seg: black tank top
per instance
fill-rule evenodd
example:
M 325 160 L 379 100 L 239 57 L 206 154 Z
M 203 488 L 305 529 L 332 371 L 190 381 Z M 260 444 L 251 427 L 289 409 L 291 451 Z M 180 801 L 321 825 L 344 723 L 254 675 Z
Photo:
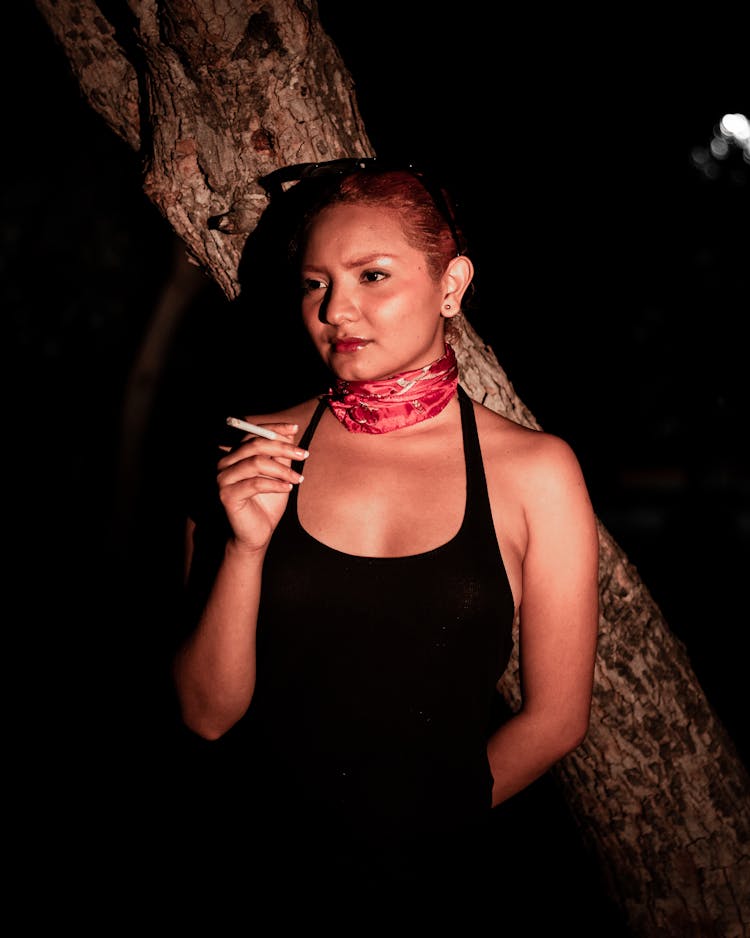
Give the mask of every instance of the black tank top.
M 490 810 L 492 781 L 485 750 L 497 699 L 496 686 L 507 665 L 512 647 L 513 598 L 494 530 L 472 403 L 459 385 L 466 477 L 466 511 L 459 531 L 449 542 L 424 553 L 392 558 L 349 555 L 320 543 L 303 529 L 298 519 L 296 486 L 265 555 L 258 627 L 256 689 L 248 713 L 237 730 L 253 753 L 252 785 L 278 806 L 329 819 L 328 829 L 349 829 L 371 839 L 412 838 L 474 824 Z M 299 444 L 308 449 L 327 402 L 322 398 Z

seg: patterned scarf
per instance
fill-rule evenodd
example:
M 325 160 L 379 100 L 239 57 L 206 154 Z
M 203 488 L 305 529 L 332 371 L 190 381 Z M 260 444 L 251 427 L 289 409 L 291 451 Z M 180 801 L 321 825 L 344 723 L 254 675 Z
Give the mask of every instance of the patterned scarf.
M 438 415 L 454 396 L 458 382 L 458 366 L 453 348 L 446 342 L 444 355 L 434 362 L 419 369 L 406 372 L 388 379 L 368 382 L 337 380 L 335 386 L 329 390 L 329 406 L 339 421 L 351 432 L 383 433 L 409 426 Z

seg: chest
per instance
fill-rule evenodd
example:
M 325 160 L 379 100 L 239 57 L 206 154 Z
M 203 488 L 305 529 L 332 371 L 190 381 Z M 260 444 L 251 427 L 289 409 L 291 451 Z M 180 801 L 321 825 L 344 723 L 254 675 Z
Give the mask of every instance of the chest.
M 360 437 L 341 442 L 331 433 L 331 439 L 320 440 L 326 445 L 313 446 L 304 469 L 305 479 L 298 494 L 298 512 L 300 523 L 316 539 L 343 552 L 365 556 L 395 557 L 429 551 L 449 541 L 461 528 L 466 500 L 466 472 L 462 446 L 442 449 L 437 442 Z

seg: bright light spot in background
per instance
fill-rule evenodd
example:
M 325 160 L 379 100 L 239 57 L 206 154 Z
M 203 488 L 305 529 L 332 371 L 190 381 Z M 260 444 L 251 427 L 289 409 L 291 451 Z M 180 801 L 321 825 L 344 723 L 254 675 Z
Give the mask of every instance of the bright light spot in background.
M 747 117 L 741 114 L 727 114 L 721 119 L 720 126 L 720 131 L 725 137 L 732 138 L 740 145 L 746 147 L 750 146 L 750 123 Z
M 722 118 L 719 127 L 719 131 L 724 139 L 737 146 L 742 150 L 745 161 L 750 162 L 750 122 L 746 116 L 740 113 L 734 113 L 732 114 L 725 114 Z
M 720 161 L 725 161 L 730 157 L 733 150 L 739 149 L 744 162 L 750 164 L 750 120 L 742 113 L 728 113 L 723 116 L 715 129 L 711 140 L 707 147 L 694 147 L 690 154 L 694 166 L 710 179 L 720 178 Z M 732 170 L 732 176 L 738 179 L 737 170 Z

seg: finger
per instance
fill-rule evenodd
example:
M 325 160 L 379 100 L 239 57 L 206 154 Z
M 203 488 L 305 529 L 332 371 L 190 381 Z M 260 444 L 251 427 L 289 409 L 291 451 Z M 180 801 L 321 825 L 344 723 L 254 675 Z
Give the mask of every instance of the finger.
M 226 486 L 245 479 L 261 478 L 279 479 L 293 483 L 303 482 L 303 475 L 297 472 L 285 461 L 260 455 L 255 456 L 232 463 L 221 469 L 218 474 L 219 486 Z
M 265 477 L 256 477 L 252 479 L 240 480 L 220 490 L 220 500 L 227 507 L 232 504 L 249 502 L 257 496 L 268 494 L 288 494 L 293 487 L 291 482 Z
M 217 464 L 218 469 L 222 470 L 245 459 L 256 458 L 261 455 L 284 461 L 288 464 L 294 460 L 303 460 L 309 456 L 309 452 L 291 442 L 277 441 L 271 441 L 258 437 L 251 437 L 226 453 L 228 454 L 220 458 Z

